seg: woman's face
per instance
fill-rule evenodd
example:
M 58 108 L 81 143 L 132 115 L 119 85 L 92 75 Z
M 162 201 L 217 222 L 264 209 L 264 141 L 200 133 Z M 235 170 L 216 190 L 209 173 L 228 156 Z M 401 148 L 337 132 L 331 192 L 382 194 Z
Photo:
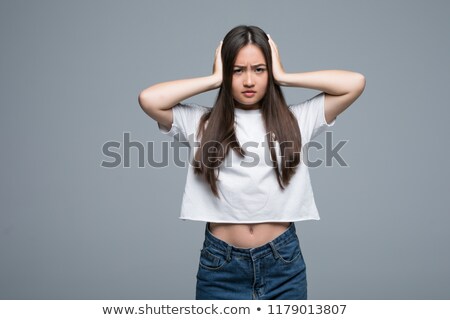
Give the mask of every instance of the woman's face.
M 252 44 L 248 44 L 239 51 L 233 68 L 232 87 L 232 93 L 233 97 L 236 102 L 236 107 L 243 109 L 257 109 L 261 107 L 259 103 L 266 93 L 268 82 L 268 74 L 266 62 L 263 54 L 260 48 Z

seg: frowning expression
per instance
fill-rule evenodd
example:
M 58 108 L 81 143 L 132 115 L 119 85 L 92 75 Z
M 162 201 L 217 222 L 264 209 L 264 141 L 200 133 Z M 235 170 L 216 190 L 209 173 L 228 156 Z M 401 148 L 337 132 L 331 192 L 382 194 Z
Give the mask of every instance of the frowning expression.
M 243 109 L 257 109 L 261 107 L 260 102 L 266 93 L 268 82 L 268 74 L 266 61 L 260 48 L 252 44 L 249 44 L 240 49 L 237 55 L 233 68 L 232 87 L 232 94 L 235 101 L 235 107 Z

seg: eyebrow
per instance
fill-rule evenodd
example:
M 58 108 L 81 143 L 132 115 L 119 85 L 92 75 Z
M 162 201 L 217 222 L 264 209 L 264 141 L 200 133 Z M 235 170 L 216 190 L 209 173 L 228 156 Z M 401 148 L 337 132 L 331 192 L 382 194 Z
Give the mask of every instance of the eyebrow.
M 252 67 L 257 67 L 264 66 L 265 68 L 266 64 L 255 64 L 257 65 L 252 65 Z M 238 67 L 243 68 L 246 66 L 240 65 L 236 65 L 233 67 Z

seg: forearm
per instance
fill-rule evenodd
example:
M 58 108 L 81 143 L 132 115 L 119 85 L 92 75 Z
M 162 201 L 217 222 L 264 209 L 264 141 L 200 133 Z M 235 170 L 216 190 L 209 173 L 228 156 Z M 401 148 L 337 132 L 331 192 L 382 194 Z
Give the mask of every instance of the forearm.
M 209 76 L 171 81 L 156 84 L 142 91 L 139 96 L 139 103 L 144 108 L 153 108 L 161 110 L 166 110 L 171 108 L 180 102 L 190 97 L 219 87 L 221 82 L 218 78 L 213 75 Z
M 313 89 L 322 91 L 332 95 L 341 95 L 349 93 L 363 81 L 364 81 L 364 76 L 359 73 L 343 70 L 320 70 L 322 71 L 317 71 L 298 73 L 284 73 L 277 81 L 280 85 L 290 87 L 300 87 Z

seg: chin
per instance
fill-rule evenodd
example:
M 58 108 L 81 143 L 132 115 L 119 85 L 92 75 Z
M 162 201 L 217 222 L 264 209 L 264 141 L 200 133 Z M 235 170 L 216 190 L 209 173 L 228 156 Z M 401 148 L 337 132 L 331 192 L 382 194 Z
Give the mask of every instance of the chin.
M 253 100 L 239 101 L 235 99 L 235 104 L 239 105 L 252 106 L 256 104 L 260 104 L 258 103 L 262 100 L 255 100 L 257 99 Z

